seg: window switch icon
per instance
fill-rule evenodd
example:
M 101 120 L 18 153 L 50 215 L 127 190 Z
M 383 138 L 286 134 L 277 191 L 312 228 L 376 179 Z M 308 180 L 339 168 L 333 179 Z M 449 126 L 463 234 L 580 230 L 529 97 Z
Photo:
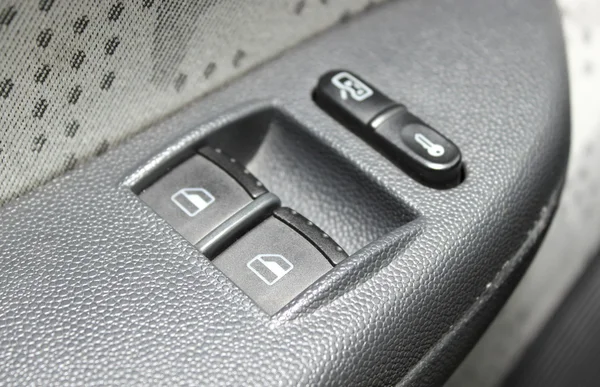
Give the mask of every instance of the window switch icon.
M 212 263 L 228 277 L 266 312 L 272 315 L 290 302 L 333 267 L 328 260 L 314 244 L 287 224 L 272 215 L 249 231 L 215 258 Z
M 243 187 L 225 171 L 208 159 L 199 155 L 193 155 L 167 173 L 139 194 L 140 199 L 150 206 L 156 213 L 170 224 L 180 234 L 194 245 L 246 206 L 252 203 L 253 199 Z
M 247 263 L 247 267 L 265 283 L 270 286 L 274 284 L 282 278 L 293 269 L 294 265 L 281 255 L 275 254 L 266 254 L 262 255 L 258 255 Z
M 208 190 L 201 188 L 185 188 L 178 191 L 171 196 L 171 201 L 175 204 L 190 217 L 194 217 L 216 201 L 215 198 Z

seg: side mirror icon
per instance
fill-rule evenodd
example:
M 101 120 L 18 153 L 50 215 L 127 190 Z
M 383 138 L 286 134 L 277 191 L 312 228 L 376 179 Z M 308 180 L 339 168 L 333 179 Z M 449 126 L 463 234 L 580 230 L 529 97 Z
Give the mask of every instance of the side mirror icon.
M 343 100 L 347 100 L 350 97 L 357 102 L 361 102 L 372 96 L 374 93 L 372 89 L 363 82 L 348 72 L 340 72 L 331 78 L 331 81 L 334 86 L 340 90 L 340 95 Z

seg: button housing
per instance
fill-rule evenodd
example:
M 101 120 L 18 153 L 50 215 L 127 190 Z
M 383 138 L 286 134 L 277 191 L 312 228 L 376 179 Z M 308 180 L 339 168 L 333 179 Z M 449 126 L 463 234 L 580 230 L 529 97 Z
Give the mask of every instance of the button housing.
M 309 240 L 333 265 L 336 265 L 348 257 L 347 253 L 328 235 L 325 233 L 312 222 L 297 212 L 287 207 L 283 207 L 275 210 L 273 215 Z
M 453 142 L 410 113 L 405 106 L 394 101 L 359 77 L 345 70 L 336 70 L 325 73 L 319 80 L 313 94 L 315 102 L 329 114 L 373 146 L 413 177 L 425 184 L 437 188 L 446 188 L 459 184 L 463 176 L 462 159 L 460 150 Z
M 251 197 L 255 199 L 264 194 L 268 191 L 261 182 L 257 179 L 244 167 L 238 163 L 236 159 L 225 155 L 219 148 L 215 149 L 206 145 L 198 151 L 199 154 L 216 164 L 239 183 L 248 193 Z
M 209 233 L 196 244 L 196 247 L 206 256 L 211 259 L 246 232 L 272 214 L 281 204 L 280 199 L 274 194 L 268 192 L 256 199 L 235 214 Z

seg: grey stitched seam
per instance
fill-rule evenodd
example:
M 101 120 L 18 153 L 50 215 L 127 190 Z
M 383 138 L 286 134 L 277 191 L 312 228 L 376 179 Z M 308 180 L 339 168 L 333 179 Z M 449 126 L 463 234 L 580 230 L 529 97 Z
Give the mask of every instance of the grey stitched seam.
M 519 262 L 528 254 L 533 246 L 537 243 L 539 238 L 544 232 L 550 223 L 557 208 L 565 179 L 564 175 L 559 186 L 559 187 L 553 191 L 547 204 L 541 210 L 538 219 L 528 233 L 528 236 L 515 255 L 505 261 L 501 268 L 490 282 L 486 286 L 482 293 L 474 299 L 473 303 L 456 323 L 452 325 L 449 329 L 440 339 L 396 385 L 397 387 L 410 386 L 417 380 L 421 371 L 425 370 L 431 359 L 437 357 L 459 330 L 481 311 L 481 308 L 490 297 L 494 295 L 493 290 L 498 289 L 515 266 Z

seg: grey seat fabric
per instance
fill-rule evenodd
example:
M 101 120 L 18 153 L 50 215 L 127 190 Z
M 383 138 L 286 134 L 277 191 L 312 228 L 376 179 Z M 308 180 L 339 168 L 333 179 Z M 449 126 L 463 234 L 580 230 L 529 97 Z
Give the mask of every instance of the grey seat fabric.
M 176 0 L 172 1 L 156 0 L 105 1 L 83 0 L 0 0 L 0 206 L 19 195 L 73 168 L 84 160 L 104 152 L 111 146 L 138 132 L 151 123 L 306 38 L 383 0 Z

